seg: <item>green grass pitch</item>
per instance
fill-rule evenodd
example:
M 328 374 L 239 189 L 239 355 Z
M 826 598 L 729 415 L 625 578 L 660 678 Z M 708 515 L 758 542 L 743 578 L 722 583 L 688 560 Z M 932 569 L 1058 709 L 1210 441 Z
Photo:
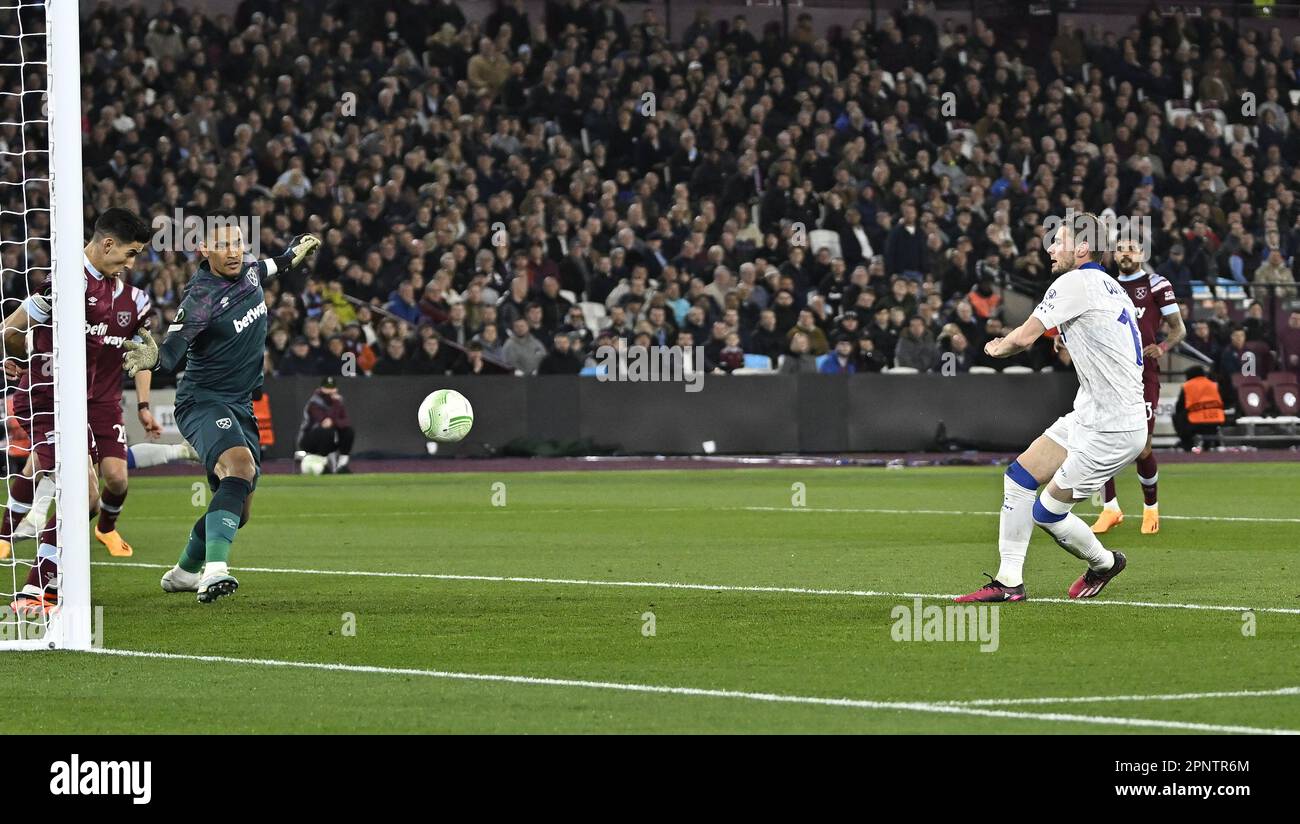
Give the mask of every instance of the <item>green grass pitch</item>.
M 158 579 L 175 558 L 197 513 L 191 478 L 135 478 L 120 529 L 137 551 L 124 563 L 93 546 L 93 599 L 103 610 L 103 648 L 168 654 L 157 658 L 66 652 L 9 653 L 0 657 L 9 688 L 42 700 L 13 703 L 0 724 L 3 733 L 122 732 L 897 732 L 1022 733 L 1222 732 L 1300 729 L 1300 565 L 1294 464 L 1178 465 L 1161 469 L 1163 528 L 1158 536 L 1139 535 L 1141 497 L 1132 470 L 1119 480 L 1128 520 L 1104 542 L 1129 554 L 1130 566 L 1093 604 L 1061 602 L 1082 565 L 1036 531 L 1026 567 L 1029 602 L 1000 606 L 998 650 L 982 653 L 977 642 L 895 642 L 893 608 L 914 605 L 909 592 L 935 596 L 972 590 L 996 567 L 997 516 L 1003 482 L 997 467 L 885 469 L 833 468 L 622 472 L 390 474 L 328 477 L 267 476 L 256 493 L 253 520 L 239 535 L 231 559 L 242 588 L 211 607 L 159 590 Z M 800 483 L 807 506 L 791 506 Z

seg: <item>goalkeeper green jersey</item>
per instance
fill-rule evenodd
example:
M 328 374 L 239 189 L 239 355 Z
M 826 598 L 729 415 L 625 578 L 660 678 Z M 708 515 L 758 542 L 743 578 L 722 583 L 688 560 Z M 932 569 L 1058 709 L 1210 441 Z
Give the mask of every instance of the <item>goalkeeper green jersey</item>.
M 207 261 L 203 261 L 190 281 L 178 313 L 168 329 L 168 342 L 178 335 L 186 341 L 184 372 L 179 382 L 176 397 L 177 406 L 193 400 L 218 400 L 229 403 L 248 403 L 263 384 L 263 356 L 267 334 L 268 317 L 262 284 L 268 273 L 266 261 L 259 261 L 246 265 L 235 277 L 223 277 L 212 272 Z M 171 372 L 181 367 L 181 363 L 167 363 L 169 352 L 180 349 L 164 342 L 161 368 Z

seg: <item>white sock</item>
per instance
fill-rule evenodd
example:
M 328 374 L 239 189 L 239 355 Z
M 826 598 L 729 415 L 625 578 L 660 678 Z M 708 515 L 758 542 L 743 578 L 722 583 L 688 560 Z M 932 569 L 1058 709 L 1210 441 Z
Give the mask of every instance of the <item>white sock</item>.
M 165 464 L 185 457 L 185 448 L 183 444 L 140 443 L 129 446 L 129 450 L 134 461 L 136 468 L 146 468 Z
M 1071 512 L 1074 504 L 1058 501 L 1044 490 L 1034 511 L 1034 522 L 1048 532 L 1060 546 L 1080 559 L 1085 560 L 1094 571 L 1108 570 L 1114 563 L 1114 554 L 1103 546 L 1087 524 Z
M 53 504 L 56 491 L 55 484 L 51 475 L 47 473 L 42 477 L 35 490 L 31 510 L 25 518 L 42 527 L 48 519 L 49 510 Z
M 1112 498 L 1104 502 L 1104 509 L 1115 511 L 1120 511 L 1120 507 L 1118 503 L 1117 497 L 1112 497 Z
M 330 452 L 327 457 L 331 471 L 332 472 L 336 471 L 338 463 L 338 452 Z
M 1145 487 L 1155 485 L 1158 481 L 1158 471 L 1154 476 L 1149 478 L 1143 477 L 1139 474 L 1138 478 L 1141 485 Z M 1144 510 L 1153 510 L 1158 508 L 1158 504 L 1154 505 L 1146 505 L 1144 502 Z
M 206 563 L 203 572 L 203 577 L 210 577 L 216 575 L 223 575 L 228 574 L 228 568 L 226 562 L 211 561 Z
M 1022 484 L 1034 480 L 1026 474 L 1016 473 L 1020 480 L 1012 479 L 1010 469 L 1004 477 L 1004 500 L 1000 516 L 999 551 L 1001 562 L 995 579 L 1009 588 L 1023 584 L 1023 567 L 1033 529 L 1032 511 L 1037 487 L 1030 489 Z
M 350 456 L 345 454 L 340 454 L 338 458 L 337 466 L 340 468 L 347 466 L 350 458 Z
M 178 564 L 171 569 L 171 577 L 179 583 L 192 583 L 196 581 L 201 577 L 199 573 L 192 573 L 183 569 Z

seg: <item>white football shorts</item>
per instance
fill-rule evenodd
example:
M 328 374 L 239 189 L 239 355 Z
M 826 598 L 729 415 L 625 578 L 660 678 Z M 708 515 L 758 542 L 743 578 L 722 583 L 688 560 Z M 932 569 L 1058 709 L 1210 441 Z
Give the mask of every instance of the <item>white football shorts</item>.
M 1043 434 L 1066 449 L 1067 457 L 1053 478 L 1059 488 L 1072 490 L 1074 500 L 1082 500 L 1090 497 L 1138 456 L 1146 445 L 1147 432 L 1145 427 L 1125 432 L 1099 432 L 1077 424 L 1073 412 L 1059 418 Z

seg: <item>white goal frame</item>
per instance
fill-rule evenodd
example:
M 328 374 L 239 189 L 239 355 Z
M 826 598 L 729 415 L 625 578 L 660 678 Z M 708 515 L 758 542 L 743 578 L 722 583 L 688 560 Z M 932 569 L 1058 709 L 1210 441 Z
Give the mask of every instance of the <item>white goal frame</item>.
M 68 649 L 85 650 L 92 648 L 88 500 L 87 404 L 83 249 L 84 245 L 80 87 L 79 3 L 74 0 L 44 0 L 46 51 L 46 88 L 50 206 L 55 456 L 54 478 L 59 556 L 59 603 L 38 637 L 0 640 L 0 650 Z

